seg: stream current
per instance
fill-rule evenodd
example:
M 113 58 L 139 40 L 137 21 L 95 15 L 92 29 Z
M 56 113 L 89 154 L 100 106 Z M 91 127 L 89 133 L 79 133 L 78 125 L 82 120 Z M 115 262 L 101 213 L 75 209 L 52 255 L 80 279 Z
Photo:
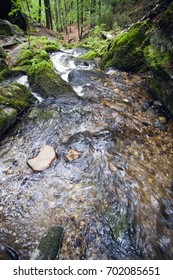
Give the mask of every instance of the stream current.
M 57 72 L 64 79 L 70 83 L 76 92 L 76 96 L 69 94 L 55 98 L 39 99 L 26 115 L 21 118 L 0 144 L 0 192 L 1 200 L 0 213 L 1 217 L 0 226 L 0 260 L 9 258 L 3 251 L 4 246 L 11 246 L 18 252 L 21 259 L 28 259 L 39 241 L 53 225 L 61 225 L 64 229 L 64 236 L 59 259 L 173 259 L 173 188 L 172 177 L 173 163 L 172 140 L 172 121 L 163 116 L 163 108 L 159 102 L 152 99 L 147 90 L 143 77 L 109 69 L 102 73 L 95 62 L 85 62 L 78 57 L 86 51 L 82 49 L 75 49 L 51 54 L 51 59 Z M 56 148 L 57 160 L 46 171 L 39 173 L 34 173 L 27 164 L 28 159 L 37 155 L 41 148 L 48 143 Z M 23 76 L 18 81 L 27 85 L 27 77 Z

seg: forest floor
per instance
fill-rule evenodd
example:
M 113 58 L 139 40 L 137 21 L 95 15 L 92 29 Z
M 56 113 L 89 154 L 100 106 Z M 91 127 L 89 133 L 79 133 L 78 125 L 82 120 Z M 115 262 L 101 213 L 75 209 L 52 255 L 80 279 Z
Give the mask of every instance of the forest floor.
M 35 31 L 33 35 L 41 36 L 45 36 L 49 39 L 54 39 L 56 37 L 61 37 L 63 41 L 67 42 L 71 42 L 75 43 L 79 41 L 78 32 L 78 27 L 77 23 L 75 23 L 70 26 L 70 30 L 69 34 L 66 34 L 66 30 L 62 31 L 63 32 L 53 31 L 48 29 L 42 26 L 43 27 L 37 27 L 36 30 L 36 34 Z M 92 26 L 88 25 L 84 28 L 83 32 L 83 36 L 86 36 L 89 32 L 91 27 Z

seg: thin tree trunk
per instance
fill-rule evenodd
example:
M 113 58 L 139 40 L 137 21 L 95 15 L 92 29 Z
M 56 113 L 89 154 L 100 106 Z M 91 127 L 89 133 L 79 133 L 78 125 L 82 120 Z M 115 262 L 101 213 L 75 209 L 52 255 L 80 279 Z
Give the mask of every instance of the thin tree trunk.
M 81 39 L 80 36 L 80 9 L 79 4 L 80 0 L 77 0 L 77 17 L 78 31 L 78 35 L 79 39 Z
M 38 21 L 41 25 L 41 18 L 42 4 L 42 0 L 39 0 L 39 4 L 38 15 Z
M 59 16 L 58 5 L 58 1 L 56 0 L 54 0 L 55 4 L 55 15 L 56 25 L 55 23 L 56 27 L 57 32 L 58 31 L 59 25 Z
M 52 15 L 51 13 L 50 0 L 44 0 L 45 9 L 46 21 L 46 27 L 49 29 L 53 29 Z

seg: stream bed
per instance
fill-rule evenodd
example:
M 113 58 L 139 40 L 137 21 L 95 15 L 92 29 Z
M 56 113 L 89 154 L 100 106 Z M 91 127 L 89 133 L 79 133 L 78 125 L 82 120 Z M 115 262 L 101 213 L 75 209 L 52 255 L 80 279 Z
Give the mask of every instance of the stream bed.
M 64 79 L 70 83 L 76 92 L 76 96 L 68 94 L 57 98 L 38 99 L 34 106 L 17 123 L 0 144 L 0 192 L 1 200 L 0 213 L 1 217 L 0 228 L 0 260 L 9 258 L 3 251 L 4 246 L 11 246 L 18 252 L 21 259 L 28 259 L 39 241 L 53 225 L 61 225 L 64 229 L 64 236 L 59 259 L 124 259 L 173 259 L 173 161 L 172 138 L 173 127 L 172 120 L 163 114 L 164 109 L 161 103 L 153 99 L 147 90 L 144 77 L 115 70 L 111 68 L 102 73 L 95 61 L 84 62 L 79 56 L 84 53 L 85 49 L 74 49 L 51 54 L 51 59 L 57 72 Z M 27 160 L 37 155 L 41 148 L 46 145 L 51 145 L 56 149 L 57 159 L 45 172 L 34 173 L 27 164 Z M 28 77 L 20 77 L 20 82 L 26 84 Z

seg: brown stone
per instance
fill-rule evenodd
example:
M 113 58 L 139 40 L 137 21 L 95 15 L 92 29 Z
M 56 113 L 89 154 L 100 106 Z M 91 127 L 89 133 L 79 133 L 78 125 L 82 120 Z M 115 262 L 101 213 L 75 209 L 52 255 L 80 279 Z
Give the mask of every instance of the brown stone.
M 37 156 L 33 158 L 28 160 L 27 162 L 29 166 L 34 172 L 38 172 L 43 171 L 49 167 L 56 158 L 56 155 L 55 150 L 52 146 L 46 145 L 40 150 L 40 151 L 38 155 Z
M 66 155 L 66 158 L 70 161 L 72 161 L 78 159 L 80 156 L 81 158 L 82 152 L 77 151 L 73 149 L 70 149 Z

